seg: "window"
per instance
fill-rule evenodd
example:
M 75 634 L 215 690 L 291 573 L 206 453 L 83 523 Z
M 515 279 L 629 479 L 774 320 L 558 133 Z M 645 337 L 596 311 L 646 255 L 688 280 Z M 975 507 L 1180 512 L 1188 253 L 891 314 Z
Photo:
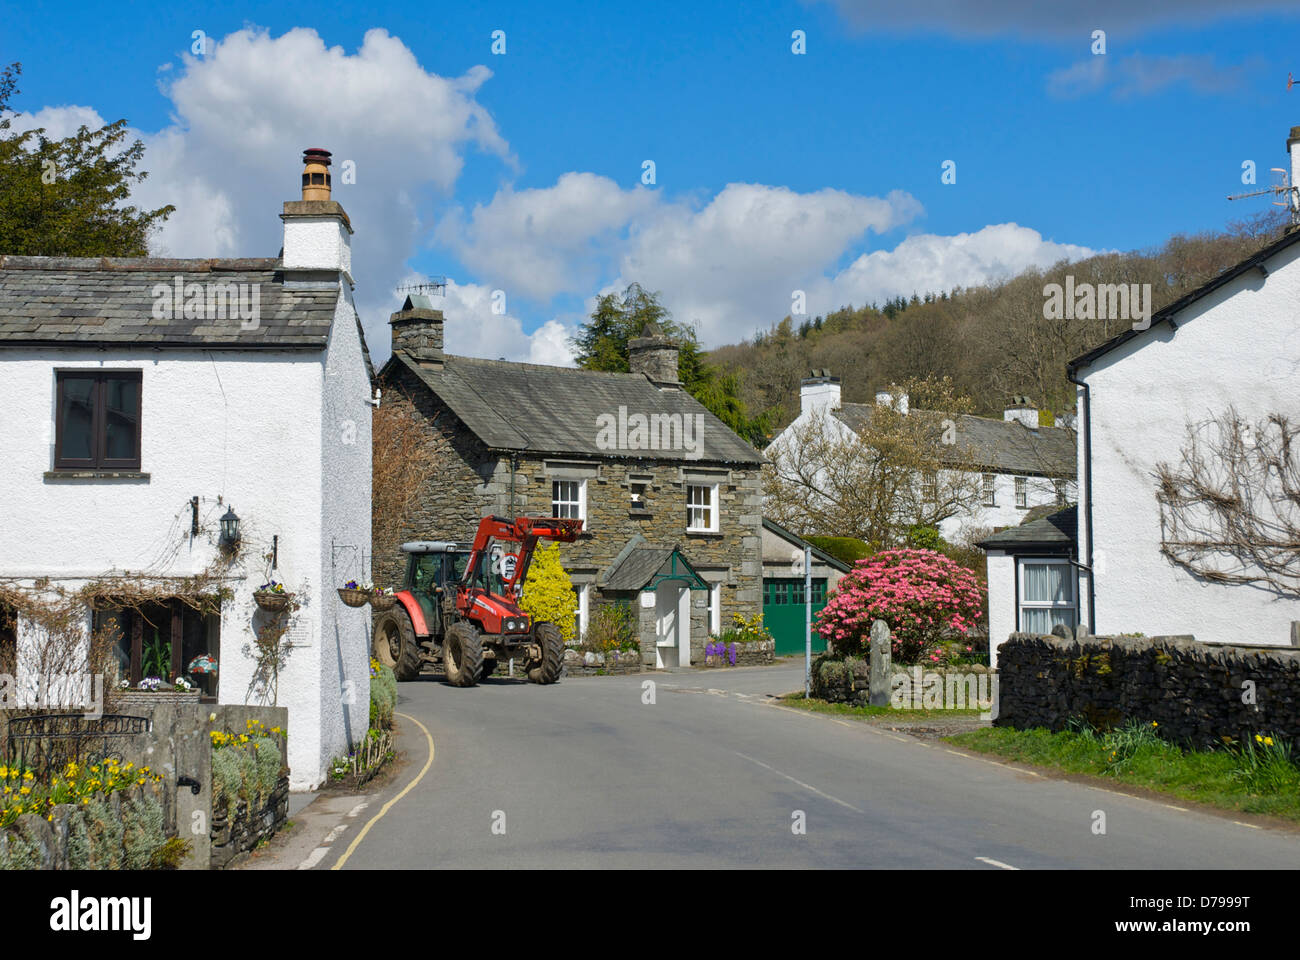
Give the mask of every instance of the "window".
M 649 483 L 645 481 L 633 481 L 629 483 L 630 497 L 630 509 L 643 510 L 648 506 L 646 499 L 649 487 Z
M 815 578 L 812 582 L 812 601 L 814 606 L 824 604 L 826 600 L 827 582 L 826 578 Z
M 1059 560 L 1020 560 L 1020 595 L 1019 630 L 1040 634 L 1049 634 L 1054 626 L 1059 623 L 1074 627 L 1076 618 L 1075 584 L 1071 563 Z
M 1019 508 L 1025 508 L 1028 506 L 1027 497 L 1027 478 L 1023 477 L 1014 477 L 1015 499 L 1015 505 Z
M 802 580 L 794 580 L 790 582 L 791 604 L 801 605 L 805 605 L 805 582 Z
M 574 631 L 574 643 L 581 642 L 588 619 L 589 584 L 574 584 L 572 588 L 578 604 L 575 614 Z
M 1055 495 L 1055 501 L 1057 506 L 1065 506 L 1067 503 L 1067 481 L 1060 479 L 1053 480 Z
M 922 500 L 927 503 L 933 503 L 937 501 L 937 475 L 933 473 L 928 473 L 923 476 L 921 487 Z
M 687 530 L 712 532 L 718 530 L 717 501 L 718 485 L 686 485 L 687 501 Z
M 11 676 L 17 675 L 17 611 L 6 604 L 0 603 L 0 674 Z
M 766 591 L 765 602 L 768 605 L 784 605 L 788 603 L 787 584 L 788 582 L 784 580 L 768 580 L 764 582 Z
M 995 490 L 996 488 L 996 475 L 987 473 L 982 475 L 982 505 L 989 507 L 996 506 Z
M 146 677 L 155 676 L 169 682 L 183 676 L 196 685 L 204 697 L 215 698 L 217 693 L 217 674 L 189 670 L 196 658 L 206 655 L 219 664 L 220 646 L 220 613 L 202 613 L 181 599 L 143 604 L 138 608 L 124 608 L 108 605 L 95 608 L 91 628 L 97 633 L 103 631 L 113 650 L 108 671 L 117 675 L 104 678 L 106 684 L 126 679 L 133 687 Z
M 553 480 L 552 485 L 552 516 L 559 518 L 585 519 L 585 480 Z
M 84 469 L 139 470 L 141 463 L 141 371 L 112 372 L 90 371 L 56 371 L 55 469 Z

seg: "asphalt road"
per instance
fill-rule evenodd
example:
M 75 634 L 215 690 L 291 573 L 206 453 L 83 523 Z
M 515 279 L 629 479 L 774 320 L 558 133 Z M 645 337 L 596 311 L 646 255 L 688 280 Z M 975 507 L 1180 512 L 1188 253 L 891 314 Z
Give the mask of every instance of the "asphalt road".
M 343 869 L 628 867 L 963 868 L 971 869 L 1096 868 L 1292 868 L 1300 866 L 1300 834 L 1239 824 L 1229 819 L 1026 772 L 864 724 L 775 706 L 765 696 L 802 688 L 802 665 L 567 680 L 550 687 L 497 679 L 471 689 L 452 688 L 433 678 L 401 684 L 398 711 L 425 725 L 436 747 L 425 775 L 361 833 L 363 826 L 418 776 L 430 754 L 425 734 L 410 720 L 399 720 L 407 765 L 328 850 L 316 853 L 311 866 L 325 870 L 346 857 Z M 643 703 L 643 681 L 654 681 L 655 703 Z M 1105 834 L 1094 833 L 1099 811 L 1105 818 Z

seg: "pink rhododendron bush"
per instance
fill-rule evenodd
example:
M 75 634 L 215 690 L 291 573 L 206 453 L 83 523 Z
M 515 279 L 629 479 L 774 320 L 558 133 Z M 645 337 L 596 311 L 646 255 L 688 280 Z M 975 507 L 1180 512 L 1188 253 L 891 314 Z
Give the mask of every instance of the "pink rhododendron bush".
M 936 551 L 920 549 L 885 550 L 857 562 L 852 571 L 845 575 L 817 618 L 816 629 L 838 654 L 860 656 L 868 653 L 871 624 L 879 618 L 891 628 L 893 660 L 908 664 L 936 654 L 941 640 L 952 633 L 965 634 L 976 626 L 982 614 L 985 588 L 973 572 Z

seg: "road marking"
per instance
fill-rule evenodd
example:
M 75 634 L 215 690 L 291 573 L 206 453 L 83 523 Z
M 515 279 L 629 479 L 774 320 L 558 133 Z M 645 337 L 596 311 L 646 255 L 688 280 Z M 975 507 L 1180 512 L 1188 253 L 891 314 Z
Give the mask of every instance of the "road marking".
M 1010 865 L 994 859 L 985 857 L 975 857 L 976 860 L 998 867 L 1005 870 L 1018 871 L 1019 868 Z
M 428 757 L 425 764 L 417 776 L 399 793 L 387 802 L 374 817 L 369 820 L 338 861 L 332 866 L 331 870 L 339 870 L 347 861 L 375 823 L 387 814 L 389 810 L 422 780 L 432 765 L 435 753 L 435 745 L 430 733 L 424 725 L 414 718 L 403 713 L 396 713 L 396 715 L 409 720 L 421 729 L 426 737 L 428 748 Z
M 322 845 L 327 847 L 331 845 L 347 830 L 348 826 L 345 822 L 336 826 L 322 841 Z
M 310 870 L 316 866 L 331 849 L 327 846 L 319 846 L 296 868 L 299 870 Z
M 348 818 L 354 818 L 369 806 L 369 801 L 363 801 L 355 806 L 347 815 Z
M 825 793 L 810 785 L 778 770 L 761 761 L 742 753 L 736 752 L 737 755 L 767 769 L 815 794 L 860 814 L 865 812 L 844 801 Z
M 1233 820 L 1232 823 L 1242 826 L 1254 829 L 1263 829 L 1258 825 Z

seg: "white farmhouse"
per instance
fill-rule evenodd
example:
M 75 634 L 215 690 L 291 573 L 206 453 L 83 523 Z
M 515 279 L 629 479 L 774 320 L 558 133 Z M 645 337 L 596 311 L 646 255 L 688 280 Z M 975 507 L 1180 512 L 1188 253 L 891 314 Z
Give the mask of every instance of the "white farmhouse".
M 0 390 L 6 414 L 0 427 L 6 458 L 5 496 L 0 499 L 0 589 L 48 603 L 57 595 L 87 599 L 83 625 L 112 637 L 109 682 L 136 684 L 149 675 L 192 679 L 210 703 L 277 704 L 288 708 L 291 786 L 309 790 L 323 781 L 331 757 L 346 753 L 368 730 L 369 609 L 343 607 L 335 587 L 369 579 L 371 504 L 371 370 L 352 296 L 349 217 L 329 196 L 328 152 L 313 150 L 304 158 L 303 199 L 283 204 L 284 246 L 280 258 L 179 260 L 0 257 Z M 254 601 L 253 592 L 270 580 L 281 582 L 300 605 L 284 624 L 284 661 L 277 671 L 256 660 L 257 636 L 275 623 Z M 40 637 L 20 614 L 0 644 L 29 686 L 38 667 Z M 215 662 L 216 672 L 203 673 L 204 655 Z
M 1258 453 L 1281 440 L 1280 430 L 1263 422 L 1274 414 L 1288 420 L 1292 434 L 1300 424 L 1300 327 L 1295 312 L 1300 299 L 1300 230 L 1293 226 L 1284 236 L 1124 333 L 1069 363 L 1069 376 L 1077 385 L 1080 494 L 1077 515 L 1036 521 L 1037 530 L 1007 531 L 983 544 L 989 551 L 990 637 L 995 650 L 1012 630 L 1038 631 L 1051 622 L 1082 625 L 1094 634 L 1192 635 L 1201 642 L 1258 645 L 1300 645 L 1300 598 L 1262 577 L 1256 550 L 1273 540 L 1282 580 L 1297 581 L 1293 531 L 1300 522 L 1294 452 L 1286 469 L 1260 469 Z M 1162 464 L 1177 474 L 1188 471 L 1186 453 L 1200 460 L 1212 499 L 1222 493 L 1264 520 L 1253 529 L 1224 530 L 1202 500 L 1179 519 L 1158 479 Z M 1225 439 L 1223 421 L 1237 422 L 1238 461 L 1256 469 L 1237 472 L 1211 447 Z M 1293 127 L 1287 144 L 1291 157 L 1291 184 L 1300 182 L 1300 127 Z
M 775 437 L 765 452 L 770 460 L 797 441 L 805 429 L 828 432 L 842 440 L 852 440 L 867 428 L 876 404 L 889 404 L 908 416 L 926 416 L 950 427 L 944 452 L 950 452 L 953 463 L 977 466 L 982 496 L 979 505 L 940 522 L 940 533 L 951 543 L 962 539 L 967 531 L 1018 525 L 1032 508 L 1047 505 L 1066 505 L 1076 497 L 1074 432 L 1058 418 L 1056 426 L 1039 426 L 1039 412 L 1027 399 L 1019 398 L 1005 410 L 1003 420 L 961 414 L 953 415 L 911 408 L 907 392 L 879 390 L 873 404 L 842 403 L 840 379 L 823 370 L 816 370 L 801 382 L 799 415 Z M 841 531 L 817 530 L 820 535 L 841 535 Z M 924 477 L 917 480 L 924 491 Z

